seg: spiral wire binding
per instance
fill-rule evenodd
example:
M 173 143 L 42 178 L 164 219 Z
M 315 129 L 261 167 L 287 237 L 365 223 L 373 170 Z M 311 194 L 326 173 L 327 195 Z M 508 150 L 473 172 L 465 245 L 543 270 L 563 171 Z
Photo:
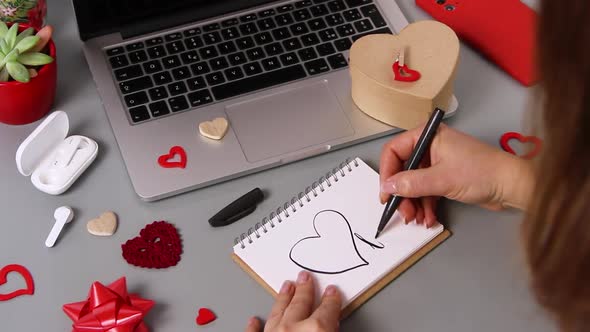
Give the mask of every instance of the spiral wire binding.
M 353 166 L 358 168 L 359 164 L 356 159 L 348 159 L 337 167 L 330 171 L 325 176 L 321 176 L 318 180 L 313 182 L 311 186 L 306 187 L 304 191 L 298 194 L 271 213 L 253 226 L 249 228 L 247 232 L 242 234 L 234 239 L 234 246 L 239 244 L 242 249 L 246 249 L 246 244 L 252 244 L 256 238 L 259 238 L 296 213 L 298 209 L 303 207 L 308 203 L 312 201 L 313 197 L 317 197 L 322 193 L 339 181 L 339 177 L 341 178 L 346 176 L 347 172 L 352 172 Z

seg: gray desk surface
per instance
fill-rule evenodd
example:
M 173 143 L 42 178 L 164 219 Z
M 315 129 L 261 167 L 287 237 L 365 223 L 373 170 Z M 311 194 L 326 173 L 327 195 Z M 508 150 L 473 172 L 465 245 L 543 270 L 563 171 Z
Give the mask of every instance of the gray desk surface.
M 127 276 L 130 289 L 158 303 L 146 319 L 153 331 L 241 331 L 250 315 L 266 316 L 273 302 L 272 298 L 232 262 L 229 256 L 234 237 L 301 189 L 301 183 L 308 183 L 349 156 L 359 156 L 376 168 L 381 146 L 388 139 L 381 139 L 154 203 L 141 202 L 133 192 L 114 138 L 81 51 L 70 1 L 49 1 L 49 21 L 57 29 L 55 40 L 58 46 L 59 86 L 55 108 L 68 111 L 71 121 L 71 133 L 85 135 L 96 139 L 100 146 L 99 158 L 67 194 L 55 197 L 38 192 L 26 177 L 19 175 L 13 159 L 18 145 L 36 125 L 18 126 L 0 125 L 0 267 L 12 263 L 22 264 L 29 268 L 35 278 L 36 294 L 0 303 L 1 331 L 68 331 L 71 323 L 61 310 L 62 304 L 84 299 L 92 282 L 96 280 L 108 283 L 123 275 Z M 554 329 L 533 300 L 528 288 L 518 234 L 521 215 L 513 211 L 496 213 L 452 202 L 447 202 L 442 205 L 440 217 L 454 233 L 452 237 L 364 305 L 342 324 L 341 331 L 446 331 L 450 332 L 549 331 Z M 502 132 L 521 129 L 528 91 L 464 44 L 456 84 L 456 94 L 461 104 L 460 112 L 449 124 L 495 145 Z M 141 269 L 129 265 L 122 259 L 120 245 L 153 220 L 169 220 L 180 229 L 185 251 L 178 266 L 159 271 Z M 268 197 L 253 215 L 233 225 L 219 229 L 211 229 L 205 220 L 239 193 L 244 193 L 258 185 L 269 192 Z M 62 204 L 75 208 L 76 217 L 54 249 L 45 248 L 44 241 L 52 225 L 53 210 Z M 85 223 L 107 209 L 115 211 L 120 217 L 119 231 L 112 238 L 97 238 L 87 233 Z M 198 329 L 194 322 L 197 310 L 201 306 L 211 307 L 220 316 L 214 324 Z M 410 21 L 428 18 L 411 0 L 399 0 L 399 4 Z M 9 285 L 0 286 L 0 292 L 8 292 L 25 283 L 11 273 L 8 277 Z

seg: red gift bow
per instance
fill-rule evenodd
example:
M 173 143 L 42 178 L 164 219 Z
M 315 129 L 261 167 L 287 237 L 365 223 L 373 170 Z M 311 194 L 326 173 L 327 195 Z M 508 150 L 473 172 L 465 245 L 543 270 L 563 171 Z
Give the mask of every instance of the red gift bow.
M 148 328 L 142 320 L 155 303 L 151 300 L 141 298 L 134 294 L 127 294 L 126 278 L 122 277 L 111 284 L 107 287 L 99 282 L 94 282 L 89 290 L 88 300 L 80 302 L 71 303 L 63 305 L 63 310 L 74 322 L 72 332 L 149 332 Z

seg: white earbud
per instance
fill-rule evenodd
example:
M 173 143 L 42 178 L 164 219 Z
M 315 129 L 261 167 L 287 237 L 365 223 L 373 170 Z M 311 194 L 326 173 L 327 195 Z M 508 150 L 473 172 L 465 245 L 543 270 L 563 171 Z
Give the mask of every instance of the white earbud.
M 72 221 L 74 214 L 73 210 L 67 206 L 63 206 L 56 209 L 54 213 L 55 223 L 50 232 L 44 244 L 48 247 L 53 247 L 59 236 L 59 235 L 66 224 Z
M 73 157 L 80 146 L 82 142 L 82 138 L 79 136 L 74 136 L 69 140 L 63 150 L 58 152 L 58 157 L 54 163 L 55 166 L 60 167 L 65 167 L 69 165 Z

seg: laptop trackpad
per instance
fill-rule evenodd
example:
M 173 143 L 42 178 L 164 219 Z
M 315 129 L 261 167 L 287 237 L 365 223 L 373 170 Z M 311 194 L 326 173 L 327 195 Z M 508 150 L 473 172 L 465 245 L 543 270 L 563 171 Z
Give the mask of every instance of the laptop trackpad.
M 353 135 L 354 131 L 342 109 L 336 97 L 330 89 L 328 81 L 323 81 L 298 88 L 227 106 L 226 111 L 231 125 L 249 162 L 255 162 L 311 147 L 336 139 Z

